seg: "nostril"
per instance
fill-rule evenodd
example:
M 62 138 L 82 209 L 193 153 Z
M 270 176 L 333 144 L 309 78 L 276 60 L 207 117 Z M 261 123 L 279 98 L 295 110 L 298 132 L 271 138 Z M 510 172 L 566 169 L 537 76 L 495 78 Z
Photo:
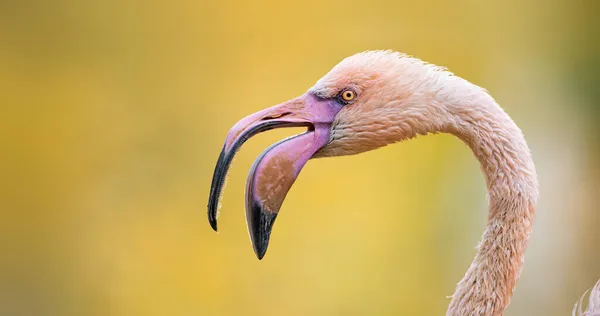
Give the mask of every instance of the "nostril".
M 263 121 L 275 119 L 281 118 L 289 115 L 293 113 L 289 112 L 285 112 L 283 113 L 277 114 L 269 116 L 267 116 L 261 119 Z

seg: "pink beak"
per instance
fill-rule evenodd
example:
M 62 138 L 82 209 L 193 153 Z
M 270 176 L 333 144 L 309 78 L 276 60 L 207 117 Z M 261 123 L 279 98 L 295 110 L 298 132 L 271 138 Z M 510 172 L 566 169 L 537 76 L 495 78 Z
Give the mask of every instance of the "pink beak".
M 216 217 L 219 198 L 222 190 L 224 179 L 234 155 L 244 142 L 254 135 L 274 128 L 307 126 L 307 132 L 283 140 L 271 146 L 262 153 L 255 162 L 248 175 L 246 191 L 246 218 L 249 232 L 254 250 L 258 258 L 262 259 L 267 249 L 273 224 L 287 194 L 303 167 L 314 154 L 328 143 L 332 122 L 342 106 L 333 100 L 320 99 L 308 93 L 297 98 L 255 113 L 241 120 L 232 127 L 226 138 L 225 144 L 215 167 L 209 198 L 208 209 L 208 218 L 212 228 L 217 231 L 217 221 Z

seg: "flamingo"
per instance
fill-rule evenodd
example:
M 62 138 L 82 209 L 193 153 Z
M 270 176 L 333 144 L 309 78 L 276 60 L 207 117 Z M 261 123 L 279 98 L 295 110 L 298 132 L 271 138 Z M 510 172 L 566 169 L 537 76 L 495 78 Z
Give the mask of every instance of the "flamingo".
M 586 291 L 574 306 L 572 314 L 574 316 L 600 316 L 600 279 L 591 290 Z M 590 293 L 588 306 L 585 312 L 582 311 L 583 305 L 583 300 L 588 291 Z
M 305 93 L 295 98 L 243 118 L 229 130 L 215 168 L 208 202 L 208 219 L 212 228 L 217 231 L 217 216 L 224 180 L 234 155 L 245 141 L 260 132 L 281 127 L 307 127 L 306 132 L 280 141 L 266 149 L 254 163 L 248 175 L 246 191 L 246 221 L 254 251 L 259 260 L 265 255 L 269 243 L 272 227 L 287 194 L 303 167 L 310 158 L 330 157 L 357 154 L 428 133 L 449 133 L 461 139 L 473 152 L 479 161 L 487 185 L 489 205 L 488 220 L 474 259 L 464 276 L 457 285 L 447 311 L 447 315 L 501 315 L 509 304 L 524 262 L 524 253 L 531 233 L 539 191 L 535 166 L 529 149 L 521 130 L 486 90 L 459 77 L 445 69 L 398 52 L 388 51 L 366 51 L 346 58 L 334 67 Z

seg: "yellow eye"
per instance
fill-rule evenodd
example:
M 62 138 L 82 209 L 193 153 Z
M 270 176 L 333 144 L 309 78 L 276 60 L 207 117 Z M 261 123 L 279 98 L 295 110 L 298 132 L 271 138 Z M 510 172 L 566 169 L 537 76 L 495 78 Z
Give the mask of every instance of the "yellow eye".
M 350 90 L 346 90 L 342 92 L 341 96 L 344 101 L 348 102 L 354 100 L 356 96 L 354 92 L 355 91 Z

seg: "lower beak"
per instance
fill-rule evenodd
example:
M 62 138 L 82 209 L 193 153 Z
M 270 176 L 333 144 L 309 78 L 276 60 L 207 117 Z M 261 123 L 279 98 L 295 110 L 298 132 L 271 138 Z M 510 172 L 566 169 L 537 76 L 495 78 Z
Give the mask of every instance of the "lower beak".
M 211 226 L 216 232 L 217 228 L 217 212 L 225 177 L 234 156 L 244 142 L 256 134 L 272 129 L 286 127 L 307 127 L 307 132 L 283 140 L 271 146 L 260 155 L 253 165 L 248 175 L 246 191 L 246 217 L 248 229 L 255 253 L 259 259 L 263 257 L 267 249 L 273 224 L 287 194 L 306 162 L 321 148 L 328 143 L 331 123 L 318 122 L 312 117 L 316 114 L 306 103 L 305 98 L 298 98 L 253 114 L 239 121 L 228 133 L 225 144 L 217 162 L 213 176 L 208 205 L 208 218 Z

